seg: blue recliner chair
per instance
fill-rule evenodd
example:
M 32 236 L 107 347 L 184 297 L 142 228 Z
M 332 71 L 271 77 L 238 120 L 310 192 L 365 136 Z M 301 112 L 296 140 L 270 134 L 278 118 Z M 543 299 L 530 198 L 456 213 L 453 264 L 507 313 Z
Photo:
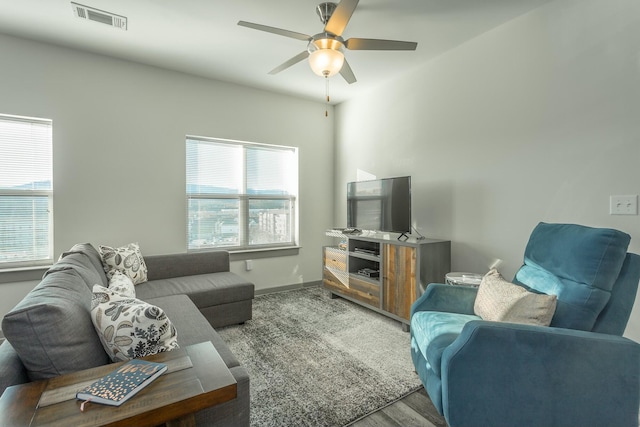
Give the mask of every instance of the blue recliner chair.
M 632 426 L 637 427 L 640 402 L 640 344 L 622 337 L 632 309 L 640 278 L 640 256 L 627 252 L 630 236 L 619 231 L 586 227 L 578 225 L 539 223 L 533 231 L 525 251 L 524 263 L 512 281 L 534 292 L 557 295 L 557 306 L 549 327 L 485 321 L 473 314 L 477 288 L 432 283 L 412 306 L 410 327 L 412 357 L 415 368 L 435 406 L 451 427 L 472 427 Z

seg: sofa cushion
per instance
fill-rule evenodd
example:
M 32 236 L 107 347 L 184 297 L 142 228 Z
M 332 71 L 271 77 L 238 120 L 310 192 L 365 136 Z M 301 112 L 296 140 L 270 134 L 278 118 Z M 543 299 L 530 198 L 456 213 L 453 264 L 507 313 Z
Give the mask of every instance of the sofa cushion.
M 215 250 L 217 251 L 208 251 L 158 255 L 152 255 L 144 258 L 148 269 L 148 281 L 162 279 L 221 272 L 230 272 L 229 255 L 228 251 Z
M 594 228 L 571 224 L 553 224 L 539 223 L 533 231 L 525 250 L 524 264 L 517 273 L 514 281 L 540 293 L 557 295 L 557 307 L 550 326 L 591 331 L 600 313 L 609 301 L 611 289 L 621 270 L 630 240 L 629 234 L 612 229 Z
M 95 285 L 93 291 L 91 319 L 105 350 L 113 361 L 122 361 L 146 356 L 178 348 L 176 329 L 162 309 L 156 306 L 141 300 L 125 296 L 99 285 Z
M 195 275 L 150 281 L 136 286 L 136 293 L 142 300 L 164 296 L 184 294 L 189 296 L 198 308 L 207 307 L 239 301 L 254 299 L 254 285 L 236 274 L 229 272 L 220 272 L 209 274 Z
M 542 326 L 549 326 L 556 307 L 556 295 L 539 294 L 527 291 L 524 287 L 513 284 L 504 279 L 496 269 L 492 269 L 482 278 L 474 305 L 474 313 L 486 321 L 498 321 L 523 324 L 530 324 Z
M 628 323 L 635 301 L 633 296 L 637 294 L 639 284 L 637 278 L 640 277 L 640 255 L 631 253 L 627 253 L 621 272 L 615 285 L 612 291 L 610 299 L 607 305 L 600 314 L 592 331 L 595 332 L 622 336 Z
M 118 270 L 130 277 L 134 284 L 138 284 L 147 281 L 147 267 L 139 247 L 138 243 L 131 243 L 125 246 L 116 248 L 100 245 L 99 250 L 108 280 L 112 277 L 113 271 Z
M 465 324 L 473 320 L 481 320 L 480 316 L 446 312 L 428 311 L 421 311 L 415 313 L 411 318 L 410 327 L 417 347 L 429 364 L 428 368 L 434 371 L 439 377 L 441 373 L 441 366 L 442 354 L 447 347 L 459 336 Z
M 185 295 L 173 295 L 149 299 L 148 302 L 162 308 L 167 315 L 172 321 L 176 328 L 180 332 L 178 336 L 178 342 L 181 347 L 199 343 L 205 341 L 211 341 L 229 369 L 230 367 L 240 366 L 239 361 L 219 335 L 204 316 L 197 308 L 191 299 Z
M 80 243 L 74 245 L 71 249 L 61 254 L 60 259 L 63 259 L 72 254 L 82 254 L 88 259 L 100 278 L 99 282 L 93 283 L 88 287 L 91 291 L 93 284 L 102 284 L 103 286 L 107 286 L 108 282 L 104 269 L 101 256 L 96 248 L 89 243 Z
M 12 310 L 2 319 L 2 329 L 7 339 L 15 349 L 23 363 L 31 380 L 44 379 L 106 364 L 109 360 L 92 325 L 90 314 L 91 292 L 83 280 L 74 269 L 51 272 Z
M 83 253 L 77 252 L 65 252 L 55 264 L 45 272 L 44 277 L 50 273 L 70 269 L 75 271 L 79 277 L 81 277 L 88 289 L 91 290 L 93 285 L 107 283 L 106 275 L 102 269 L 96 269 L 89 257 Z

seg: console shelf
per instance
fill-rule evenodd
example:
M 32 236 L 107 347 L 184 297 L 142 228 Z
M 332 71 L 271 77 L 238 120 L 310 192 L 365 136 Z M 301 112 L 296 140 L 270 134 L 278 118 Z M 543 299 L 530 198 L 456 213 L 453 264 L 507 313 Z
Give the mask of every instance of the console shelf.
M 400 241 L 392 234 L 371 234 L 356 236 L 343 236 L 347 241 L 345 250 L 331 246 L 324 247 L 323 260 L 323 285 L 332 292 L 332 297 L 340 296 L 367 307 L 402 322 L 404 330 L 408 330 L 411 304 L 421 295 L 427 285 L 435 282 L 444 283 L 445 276 L 450 270 L 450 241 L 431 239 L 416 239 L 411 237 L 405 241 Z

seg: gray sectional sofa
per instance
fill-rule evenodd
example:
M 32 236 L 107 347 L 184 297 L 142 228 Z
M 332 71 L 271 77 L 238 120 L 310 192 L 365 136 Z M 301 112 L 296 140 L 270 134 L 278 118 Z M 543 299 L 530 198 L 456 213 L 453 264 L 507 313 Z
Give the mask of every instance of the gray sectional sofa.
M 0 347 L 0 394 L 9 386 L 52 377 L 110 363 L 109 359 L 92 324 L 90 313 L 93 284 L 98 284 L 107 287 L 108 283 L 99 252 L 90 244 L 77 244 L 62 256 L 44 275 L 42 280 L 2 321 L 2 329 L 7 339 Z M 213 328 L 244 322 L 251 319 L 254 285 L 229 271 L 229 254 L 224 251 L 209 252 L 151 256 L 143 257 L 148 269 L 148 281 L 135 286 L 136 297 L 163 309 L 177 330 L 178 344 L 182 347 L 206 341 L 212 342 L 237 381 L 237 399 L 197 413 L 196 420 L 198 425 L 249 426 L 249 375 Z

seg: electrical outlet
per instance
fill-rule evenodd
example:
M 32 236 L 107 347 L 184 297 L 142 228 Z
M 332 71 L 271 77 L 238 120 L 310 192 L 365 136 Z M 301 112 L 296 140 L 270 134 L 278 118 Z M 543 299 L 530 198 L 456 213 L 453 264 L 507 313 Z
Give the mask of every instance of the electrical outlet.
M 638 215 L 638 203 L 637 205 L 638 195 L 611 195 L 610 198 L 610 215 Z
M 245 267 L 246 271 L 251 271 L 253 268 L 253 260 L 245 260 Z

